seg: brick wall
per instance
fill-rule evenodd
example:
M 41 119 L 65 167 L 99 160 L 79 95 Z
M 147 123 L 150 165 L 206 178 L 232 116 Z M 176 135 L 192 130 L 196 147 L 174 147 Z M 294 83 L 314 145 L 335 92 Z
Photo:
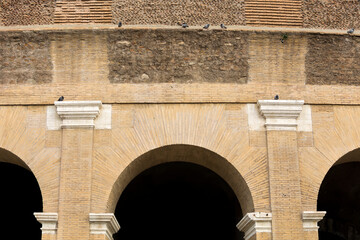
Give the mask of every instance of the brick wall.
M 341 29 L 360 28 L 360 5 L 358 0 L 303 0 L 303 6 L 304 28 L 330 28 Z
M 204 0 L 200 1 L 196 0 L 179 1 L 173 0 L 166 1 L 158 0 L 147 1 L 135 0 L 113 0 L 113 23 L 123 22 L 125 24 L 148 24 L 152 25 L 156 24 L 175 25 L 179 22 L 186 22 L 190 25 L 203 25 L 207 23 L 218 26 L 222 23 L 230 25 L 245 25 L 244 12 L 244 0 L 238 0 L 234 1 L 230 0 Z
M 8 26 L 11 25 L 38 25 L 51 24 L 53 23 L 55 4 L 55 0 L 2 0 L 0 3 L 0 25 Z

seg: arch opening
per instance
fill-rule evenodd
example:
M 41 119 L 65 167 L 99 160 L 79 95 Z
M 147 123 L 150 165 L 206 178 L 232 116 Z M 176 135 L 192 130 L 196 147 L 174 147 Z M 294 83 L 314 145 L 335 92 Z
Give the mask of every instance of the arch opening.
M 1 190 L 0 207 L 1 217 L 0 224 L 2 229 L 8 233 L 14 239 L 28 239 L 41 240 L 41 224 L 36 219 L 33 213 L 36 212 L 42 212 L 43 210 L 42 194 L 38 183 L 33 173 L 29 169 L 26 164 L 13 154 L 3 149 L 0 149 L 0 192 Z
M 330 169 L 326 175 L 320 187 L 318 198 L 317 207 L 318 211 L 325 211 L 327 212 L 323 220 L 319 221 L 319 240 L 355 240 L 360 239 L 360 203 L 360 150 L 358 149 L 345 155 L 336 162 Z
M 120 231 L 114 235 L 114 240 L 159 239 L 186 239 L 190 240 L 194 239 L 210 239 L 239 240 L 243 240 L 243 234 L 237 230 L 236 225 L 242 217 L 242 212 L 238 199 L 229 185 L 218 175 L 214 172 L 204 167 L 197 164 L 186 162 L 169 162 L 154 166 L 142 172 L 133 179 L 124 190 L 117 204 L 115 215 L 119 222 L 121 227 Z

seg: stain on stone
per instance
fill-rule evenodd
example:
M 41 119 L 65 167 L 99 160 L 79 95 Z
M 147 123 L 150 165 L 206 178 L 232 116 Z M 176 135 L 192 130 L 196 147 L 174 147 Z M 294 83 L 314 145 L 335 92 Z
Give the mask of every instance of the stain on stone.
M 30 83 L 31 84 L 47 83 L 51 82 L 52 76 L 52 64 L 49 50 L 50 42 L 46 32 L 29 32 L 26 31 L 22 32 L 0 32 L 0 84 Z
M 327 35 L 309 35 L 308 44 L 308 52 L 306 58 L 306 66 L 307 84 L 330 85 L 336 84 L 353 85 L 360 85 L 360 38 L 355 36 L 341 35 L 343 36 Z
M 109 76 L 110 82 L 117 83 L 136 83 L 151 82 L 155 83 L 166 82 L 188 83 L 195 82 L 246 83 L 248 76 L 248 45 L 247 38 L 248 34 L 243 32 L 221 31 L 212 30 L 214 31 L 191 30 L 181 31 L 173 29 L 139 30 L 134 29 L 132 30 L 120 30 L 109 32 L 108 40 L 109 70 Z

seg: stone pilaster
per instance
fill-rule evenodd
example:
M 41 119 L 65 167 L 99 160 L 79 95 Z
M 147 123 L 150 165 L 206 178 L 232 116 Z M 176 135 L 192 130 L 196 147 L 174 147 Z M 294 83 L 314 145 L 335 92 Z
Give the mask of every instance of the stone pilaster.
M 113 239 L 112 235 L 120 230 L 120 226 L 113 213 L 91 213 L 89 214 L 90 228 L 90 234 L 95 235 L 103 235 L 101 236 L 97 236 L 97 240 L 99 238 L 109 240 L 113 240 Z
M 251 213 L 249 213 L 245 215 L 237 225 L 237 228 L 246 234 L 244 236 L 245 240 L 250 240 L 255 238 L 258 240 L 266 240 L 271 239 L 271 225 L 272 217 L 271 213 L 255 212 Z
M 35 212 L 34 215 L 36 218 L 38 222 L 42 224 L 41 231 L 42 229 L 42 239 L 45 240 L 55 240 L 56 238 L 57 228 L 58 218 L 58 214 L 56 213 L 39 212 Z
M 304 211 L 302 215 L 303 225 L 304 231 L 305 236 L 304 237 L 305 240 L 314 240 L 318 239 L 318 227 L 317 223 L 322 220 L 326 213 L 326 211 Z
M 300 179 L 297 140 L 297 119 L 301 112 L 304 101 L 288 100 L 259 100 L 258 104 L 260 112 L 264 117 L 267 134 L 268 168 L 269 172 L 270 196 L 272 219 L 272 239 L 277 240 L 303 240 L 303 228 L 301 218 L 302 209 L 301 206 L 301 198 Z
M 62 147 L 60 179 L 59 208 L 58 239 L 65 240 L 70 240 L 74 239 L 81 240 L 88 240 L 90 232 L 89 216 L 91 203 L 91 179 L 94 125 L 94 120 L 99 113 L 101 106 L 101 101 L 72 101 L 68 102 L 55 102 L 58 114 L 62 120 L 61 126 L 62 130 Z

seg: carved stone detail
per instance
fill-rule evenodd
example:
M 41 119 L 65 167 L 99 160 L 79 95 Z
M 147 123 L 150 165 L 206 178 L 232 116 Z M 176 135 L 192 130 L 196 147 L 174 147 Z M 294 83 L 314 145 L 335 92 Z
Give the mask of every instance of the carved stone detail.
M 90 228 L 90 233 L 93 234 L 102 234 L 106 236 L 108 240 L 113 240 L 113 239 L 112 235 L 120 230 L 120 226 L 113 213 L 91 213 L 89 214 Z
M 56 234 L 57 229 L 58 215 L 57 213 L 35 212 L 34 215 L 36 218 L 38 222 L 42 224 L 42 229 L 41 227 L 42 233 L 43 234 Z
M 236 225 L 239 230 L 245 233 L 245 237 L 244 235 L 245 240 L 249 239 L 258 232 L 271 232 L 272 223 L 272 214 L 270 213 L 258 212 L 252 212 L 254 213 L 249 213 L 245 215 L 237 225 Z
M 265 118 L 265 125 L 268 130 L 279 130 L 296 131 L 298 123 L 297 119 L 301 113 L 304 102 L 303 100 L 258 100 L 258 104 L 260 112 Z
M 317 231 L 319 227 L 318 227 L 317 223 L 321 220 L 322 220 L 326 213 L 326 211 L 304 211 L 302 215 L 304 232 L 305 231 Z
M 102 105 L 101 101 L 56 101 L 54 103 L 57 109 L 56 109 L 58 114 L 62 120 L 61 128 L 92 128 L 95 126 L 94 119 L 99 115 Z

